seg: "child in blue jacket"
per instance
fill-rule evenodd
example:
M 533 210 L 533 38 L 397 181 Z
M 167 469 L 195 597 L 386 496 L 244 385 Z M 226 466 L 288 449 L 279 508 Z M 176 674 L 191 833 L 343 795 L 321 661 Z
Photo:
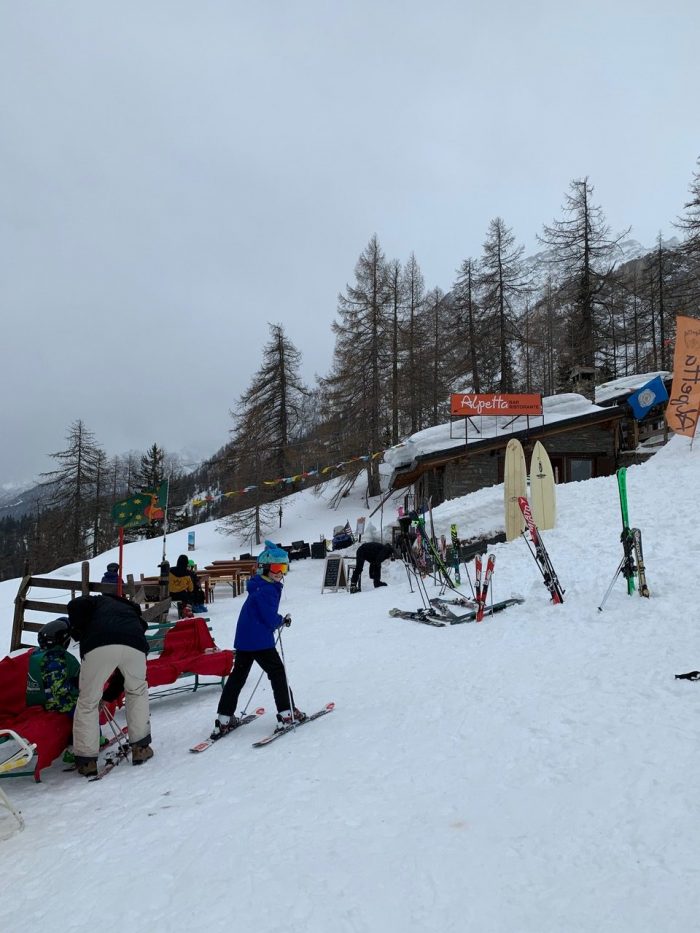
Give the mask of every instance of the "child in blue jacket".
M 218 705 L 217 716 L 211 738 L 216 740 L 238 726 L 240 721 L 234 714 L 240 693 L 255 661 L 265 671 L 270 681 L 277 710 L 277 720 L 282 726 L 305 720 L 306 716 L 295 707 L 291 691 L 288 685 L 284 665 L 276 649 L 275 636 L 280 627 L 292 625 L 289 613 L 283 617 L 278 611 L 283 587 L 283 578 L 288 569 L 288 552 L 265 540 L 265 549 L 258 557 L 259 573 L 247 582 L 247 597 L 239 615 L 234 642 L 235 658 L 233 669 L 227 680 Z

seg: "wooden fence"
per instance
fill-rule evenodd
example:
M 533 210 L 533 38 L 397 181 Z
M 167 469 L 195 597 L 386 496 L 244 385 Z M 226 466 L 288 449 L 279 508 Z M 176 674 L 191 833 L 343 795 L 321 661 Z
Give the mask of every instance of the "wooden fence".
M 38 633 L 46 622 L 27 620 L 26 613 L 46 613 L 53 617 L 67 614 L 67 602 L 79 595 L 102 594 L 116 594 L 116 587 L 112 584 L 91 582 L 89 578 L 89 562 L 83 562 L 81 566 L 81 577 L 80 581 L 25 575 L 21 580 L 15 602 L 10 651 L 36 646 L 24 641 L 24 633 Z M 157 591 L 151 588 L 147 589 L 135 583 L 132 575 L 128 575 L 124 593 L 141 605 L 144 622 L 154 622 L 167 616 L 171 601 L 168 595 L 168 578 L 169 566 L 164 562 Z M 60 591 L 61 596 L 68 597 L 64 603 L 36 597 L 36 590 Z

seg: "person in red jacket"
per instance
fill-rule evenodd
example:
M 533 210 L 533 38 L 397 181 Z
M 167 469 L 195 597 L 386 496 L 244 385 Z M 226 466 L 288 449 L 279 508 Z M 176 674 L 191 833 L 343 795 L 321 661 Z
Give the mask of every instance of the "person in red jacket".
M 238 726 L 241 721 L 234 715 L 240 693 L 255 661 L 265 671 L 270 681 L 277 710 L 277 719 L 281 726 L 303 721 L 307 717 L 294 706 L 292 693 L 287 681 L 284 665 L 276 649 L 275 636 L 280 627 L 291 625 L 291 615 L 282 616 L 278 611 L 283 588 L 283 578 L 288 569 L 288 553 L 267 540 L 265 549 L 258 558 L 259 573 L 247 581 L 248 594 L 239 614 L 234 643 L 235 657 L 233 669 L 226 682 L 218 705 L 217 716 L 211 738 L 216 740 Z

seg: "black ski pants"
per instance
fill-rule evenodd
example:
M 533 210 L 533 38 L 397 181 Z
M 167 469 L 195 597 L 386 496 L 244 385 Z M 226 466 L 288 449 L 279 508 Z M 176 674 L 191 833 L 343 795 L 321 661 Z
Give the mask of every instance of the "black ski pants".
M 248 651 L 236 650 L 233 669 L 226 682 L 220 700 L 217 712 L 223 715 L 234 716 L 240 693 L 246 682 L 254 662 L 258 664 L 267 675 L 270 681 L 277 710 L 281 712 L 289 709 L 291 691 L 289 691 L 284 665 L 276 649 L 271 648 L 254 651 Z
M 381 580 L 381 561 L 369 562 L 369 576 L 374 582 L 374 586 L 379 587 Z M 363 557 L 357 558 L 355 568 L 351 577 L 351 584 L 357 584 L 360 579 L 366 562 Z

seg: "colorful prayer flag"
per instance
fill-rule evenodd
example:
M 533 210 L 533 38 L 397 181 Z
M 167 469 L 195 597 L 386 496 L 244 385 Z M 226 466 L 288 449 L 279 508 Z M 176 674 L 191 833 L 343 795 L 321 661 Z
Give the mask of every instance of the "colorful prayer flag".
M 116 503 L 112 510 L 112 518 L 116 525 L 125 528 L 134 528 L 146 525 L 164 518 L 167 499 L 168 482 L 164 480 L 156 490 L 145 490 L 133 496 Z

